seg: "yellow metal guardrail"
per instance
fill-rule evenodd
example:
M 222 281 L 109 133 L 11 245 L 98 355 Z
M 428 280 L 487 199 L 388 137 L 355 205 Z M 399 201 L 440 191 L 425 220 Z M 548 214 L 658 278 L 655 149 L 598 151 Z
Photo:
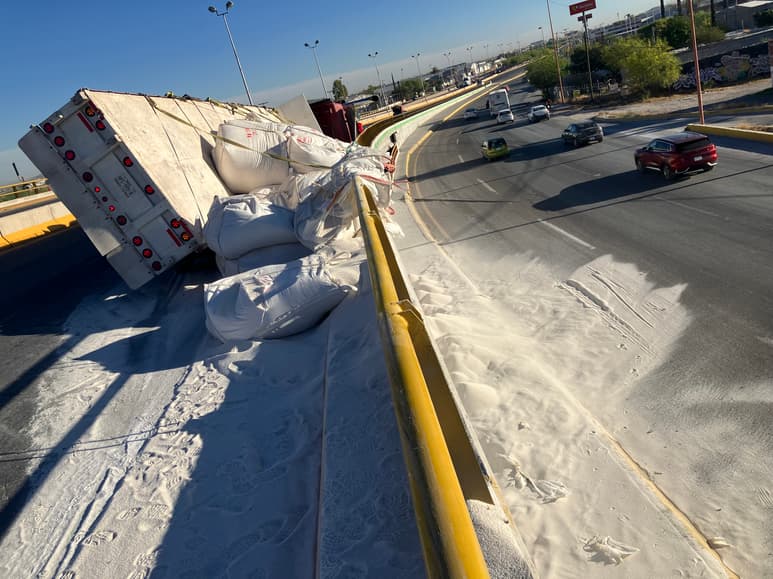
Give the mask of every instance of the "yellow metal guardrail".
M 36 179 L 5 185 L 0 185 L 0 203 L 18 198 L 35 195 L 41 193 L 50 192 L 51 190 L 46 179 Z
M 397 260 L 370 190 L 356 177 L 356 196 L 368 258 L 368 262 L 395 407 L 427 571 L 429 577 L 488 578 L 489 574 L 478 539 L 473 527 L 458 471 L 469 472 L 471 465 L 479 476 L 467 480 L 467 496 L 492 502 L 473 451 L 468 440 L 469 452 L 457 454 L 455 466 L 440 420 L 456 414 L 458 422 L 456 432 L 464 431 L 450 392 L 442 393 L 437 387 L 437 379 L 442 372 L 436 358 L 419 312 L 414 308 L 399 270 Z M 434 379 L 436 391 L 432 394 L 428 379 Z M 477 478 L 478 484 L 468 484 Z

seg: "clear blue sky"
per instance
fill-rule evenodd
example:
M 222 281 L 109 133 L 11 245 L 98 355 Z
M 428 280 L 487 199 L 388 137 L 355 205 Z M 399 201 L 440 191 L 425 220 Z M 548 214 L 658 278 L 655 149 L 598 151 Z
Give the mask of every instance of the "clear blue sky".
M 0 42 L 5 64 L 0 83 L 4 105 L 0 114 L 0 185 L 17 181 L 10 163 L 14 162 L 27 179 L 38 174 L 15 143 L 28 129 L 58 109 L 81 87 L 159 95 L 171 90 L 178 94 L 246 102 L 246 96 L 222 19 L 206 10 L 211 3 L 222 11 L 226 1 L 185 0 L 70 2 L 63 0 L 36 0 L 6 4 L 0 28 Z M 334 79 L 341 77 L 350 92 L 377 83 L 374 63 L 378 65 L 383 82 L 416 74 L 416 52 L 422 71 L 449 63 L 443 53 L 451 51 L 451 63 L 496 55 L 499 44 L 517 46 L 541 40 L 540 25 L 549 37 L 547 3 L 539 0 L 508 0 L 477 3 L 460 0 L 394 0 L 390 2 L 259 2 L 255 0 L 237 0 L 227 17 L 254 101 L 276 106 L 302 92 L 311 100 L 322 97 L 322 87 L 311 50 L 304 47 L 304 42 L 320 41 L 316 52 L 328 91 Z M 659 6 L 658 0 L 598 0 L 592 23 L 596 26 Z M 555 31 L 581 27 L 567 7 L 577 0 L 549 0 Z M 378 50 L 376 61 L 367 56 Z

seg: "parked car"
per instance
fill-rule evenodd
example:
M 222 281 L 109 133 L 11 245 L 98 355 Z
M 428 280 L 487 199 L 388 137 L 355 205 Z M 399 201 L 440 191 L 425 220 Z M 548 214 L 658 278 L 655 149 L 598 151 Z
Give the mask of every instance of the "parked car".
M 528 120 L 532 123 L 550 119 L 550 113 L 548 109 L 545 105 L 534 105 L 528 114 Z
M 512 112 L 509 108 L 498 111 L 496 119 L 498 124 L 510 123 L 514 122 L 514 117 Z
M 562 133 L 562 138 L 565 144 L 570 144 L 576 147 L 580 145 L 587 144 L 593 141 L 602 142 L 604 136 L 602 127 L 593 121 L 586 121 L 570 124 Z
M 709 171 L 717 164 L 718 156 L 716 147 L 706 135 L 689 131 L 685 131 L 653 139 L 644 147 L 636 150 L 634 156 L 637 169 L 640 173 L 650 170 L 659 171 L 667 181 L 677 176 L 702 171 Z
M 472 119 L 476 119 L 478 116 L 477 109 L 473 108 L 469 108 L 464 111 L 463 118 L 466 120 Z
M 481 148 L 483 158 L 490 161 L 507 156 L 509 153 L 509 148 L 504 138 L 500 137 L 495 137 L 483 141 Z

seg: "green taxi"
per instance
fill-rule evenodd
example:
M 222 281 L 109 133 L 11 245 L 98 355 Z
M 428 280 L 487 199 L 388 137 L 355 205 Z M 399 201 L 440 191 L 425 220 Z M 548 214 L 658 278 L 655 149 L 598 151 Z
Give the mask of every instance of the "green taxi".
M 481 148 L 483 158 L 489 161 L 508 156 L 509 152 L 508 146 L 504 138 L 498 137 L 492 138 L 483 141 Z

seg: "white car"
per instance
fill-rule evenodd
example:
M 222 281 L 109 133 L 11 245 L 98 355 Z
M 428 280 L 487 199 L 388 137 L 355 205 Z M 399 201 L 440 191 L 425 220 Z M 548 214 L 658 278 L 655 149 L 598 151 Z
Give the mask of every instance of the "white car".
M 550 113 L 545 105 L 537 105 L 532 107 L 528 115 L 528 120 L 532 123 L 550 119 Z
M 464 111 L 463 119 L 464 118 L 465 120 L 472 119 L 476 119 L 478 116 L 477 109 L 473 108 L 469 108 Z
M 510 123 L 514 122 L 514 117 L 512 112 L 509 108 L 498 111 L 496 119 L 498 124 Z

